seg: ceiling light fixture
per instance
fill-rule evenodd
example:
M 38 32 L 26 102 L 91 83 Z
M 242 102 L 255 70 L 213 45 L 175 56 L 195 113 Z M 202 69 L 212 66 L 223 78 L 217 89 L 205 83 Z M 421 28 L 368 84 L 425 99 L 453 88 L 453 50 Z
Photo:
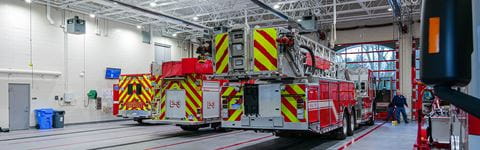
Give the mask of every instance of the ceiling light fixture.
M 95 18 L 96 16 L 96 15 L 92 13 L 88 15 L 92 18 Z
M 152 7 L 156 7 L 157 5 L 157 3 L 155 2 L 151 2 L 149 5 Z
M 386 9 L 391 12 L 392 11 L 394 10 L 391 8 Z
M 278 4 L 276 4 L 272 7 L 275 9 L 279 9 L 280 7 L 280 5 Z
M 297 22 L 301 22 L 303 20 L 301 19 L 297 19 Z
M 26 3 L 31 3 L 33 1 L 31 0 L 25 0 Z
M 197 21 L 197 20 L 200 18 L 196 16 L 192 18 L 194 19 L 193 20 Z
M 177 33 L 173 33 L 172 36 L 175 37 L 177 36 Z
M 140 25 L 135 26 L 139 29 L 141 29 L 143 27 Z

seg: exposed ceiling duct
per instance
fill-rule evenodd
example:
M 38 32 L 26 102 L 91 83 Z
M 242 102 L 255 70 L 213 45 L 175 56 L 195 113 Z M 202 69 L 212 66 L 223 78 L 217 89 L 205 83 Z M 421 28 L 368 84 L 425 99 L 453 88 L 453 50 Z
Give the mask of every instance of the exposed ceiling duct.
M 271 12 L 271 13 L 280 18 L 283 20 L 290 22 L 288 23 L 293 23 L 299 26 L 300 28 L 304 29 L 304 27 L 293 19 L 293 18 L 290 17 L 280 11 L 276 9 L 271 7 L 268 5 L 264 3 L 259 0 L 250 0 L 254 3 L 260 7 Z
M 211 28 L 204 25 L 203 25 L 186 20 L 166 14 L 152 10 L 143 8 L 133 5 L 129 4 L 116 0 L 106 0 L 121 6 L 125 7 L 138 11 L 145 13 L 153 14 L 154 15 L 177 21 L 184 24 L 193 26 L 194 27 L 204 29 L 211 29 Z

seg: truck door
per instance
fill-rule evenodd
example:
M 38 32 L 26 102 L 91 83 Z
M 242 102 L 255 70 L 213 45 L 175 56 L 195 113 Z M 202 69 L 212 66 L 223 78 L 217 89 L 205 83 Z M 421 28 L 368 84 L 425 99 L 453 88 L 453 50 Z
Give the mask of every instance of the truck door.
M 281 117 L 281 93 L 280 84 L 267 84 L 263 85 L 259 85 L 259 93 L 258 91 L 259 97 L 259 115 L 262 117 Z
M 166 93 L 166 118 L 169 119 L 184 119 L 186 115 L 185 108 L 185 91 L 183 90 L 167 90 Z
M 203 114 L 204 118 L 219 118 L 220 116 L 220 93 L 219 95 L 220 89 L 220 82 L 206 81 L 203 83 Z

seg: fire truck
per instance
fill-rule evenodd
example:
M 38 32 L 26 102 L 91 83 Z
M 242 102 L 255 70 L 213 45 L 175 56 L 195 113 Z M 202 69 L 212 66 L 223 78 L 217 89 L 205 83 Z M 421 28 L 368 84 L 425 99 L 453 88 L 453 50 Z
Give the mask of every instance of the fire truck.
M 222 127 L 236 129 L 264 131 L 269 131 L 278 136 L 288 135 L 292 133 L 314 133 L 318 134 L 331 133 L 339 139 L 343 139 L 348 135 L 353 135 L 353 131 L 356 124 L 368 120 L 373 122 L 371 115 L 371 108 L 371 99 L 366 99 L 363 103 L 358 103 L 355 93 L 355 82 L 346 79 L 347 74 L 344 63 L 339 55 L 332 50 L 312 40 L 301 35 L 296 31 L 278 27 L 260 28 L 234 27 L 226 32 L 215 35 L 214 45 L 215 79 L 225 79 L 229 81 L 221 88 L 222 111 Z
M 373 107 L 373 102 L 376 94 L 375 83 L 375 79 L 372 71 L 366 68 L 357 68 L 353 69 L 349 69 L 347 70 L 350 80 L 354 81 L 355 84 L 356 102 L 354 113 L 356 120 L 354 120 L 355 128 L 357 128 L 359 122 L 364 122 L 370 125 L 374 124 L 375 117 Z
M 117 116 L 127 118 L 132 118 L 139 123 L 143 123 L 143 120 L 151 117 L 152 103 L 154 93 L 152 86 L 151 74 L 121 74 L 118 85 L 118 91 L 119 99 L 118 97 L 119 108 L 119 112 Z
M 164 62 L 162 65 L 161 85 L 159 85 L 159 94 L 154 98 L 159 100 L 158 111 L 153 120 L 159 120 L 159 122 L 171 124 L 179 126 L 184 130 L 191 131 L 195 131 L 203 127 L 219 128 L 221 123 L 220 112 L 220 87 L 222 82 L 218 80 L 207 80 L 207 75 L 212 74 L 213 72 L 213 63 L 209 60 L 199 60 L 195 58 L 185 58 L 180 61 L 176 61 Z

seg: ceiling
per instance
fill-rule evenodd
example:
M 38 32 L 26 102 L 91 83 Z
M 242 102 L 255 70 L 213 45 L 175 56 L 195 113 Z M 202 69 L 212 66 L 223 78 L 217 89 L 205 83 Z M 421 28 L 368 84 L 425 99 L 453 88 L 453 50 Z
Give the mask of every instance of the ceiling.
M 222 26 L 227 26 L 237 24 L 241 24 L 260 25 L 268 26 L 285 24 L 287 22 L 280 19 L 268 11 L 260 7 L 248 0 L 32 0 L 37 3 L 47 4 L 52 6 L 87 14 L 95 14 L 97 17 L 120 22 L 132 25 L 139 25 L 144 26 L 151 25 L 153 29 L 167 33 L 186 33 L 190 34 L 201 33 L 204 29 L 184 23 L 184 21 L 209 27 Z M 260 0 L 264 3 L 279 10 L 292 18 L 297 19 L 303 16 L 313 15 L 317 16 L 319 24 L 327 25 L 333 23 L 334 5 L 333 0 Z M 386 0 L 337 0 L 336 5 L 337 23 L 371 19 L 392 17 L 392 12 L 387 10 L 391 7 Z M 402 15 L 418 15 L 420 12 L 420 0 L 401 0 L 402 4 Z M 119 3 L 124 3 L 130 5 L 152 12 L 159 13 L 184 20 L 182 21 L 165 17 L 119 5 Z

